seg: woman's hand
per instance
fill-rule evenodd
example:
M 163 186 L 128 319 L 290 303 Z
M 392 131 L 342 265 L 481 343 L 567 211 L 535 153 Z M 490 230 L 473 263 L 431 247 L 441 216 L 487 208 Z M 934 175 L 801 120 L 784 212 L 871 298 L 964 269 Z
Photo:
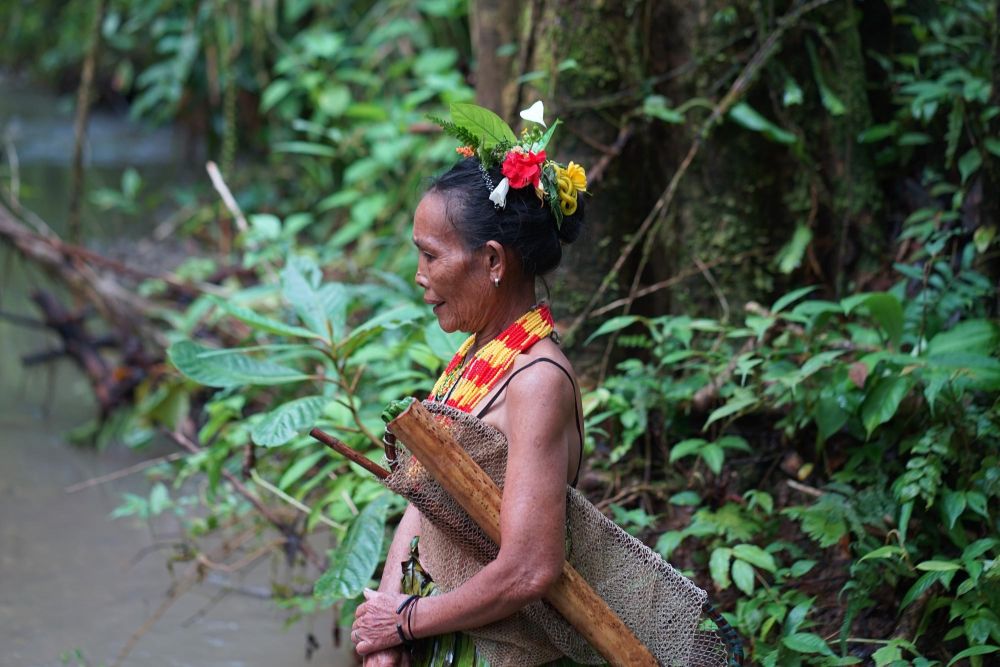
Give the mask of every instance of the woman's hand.
M 357 608 L 351 634 L 351 639 L 360 655 L 365 656 L 400 645 L 401 641 L 395 626 L 404 622 L 395 611 L 409 597 L 399 593 L 386 593 L 364 589 L 366 601 Z

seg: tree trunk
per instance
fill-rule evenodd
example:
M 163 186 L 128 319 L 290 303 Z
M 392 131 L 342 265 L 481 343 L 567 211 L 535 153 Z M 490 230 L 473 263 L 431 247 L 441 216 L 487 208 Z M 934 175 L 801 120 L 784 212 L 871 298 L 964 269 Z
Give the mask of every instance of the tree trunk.
M 472 48 L 476 56 L 475 85 L 477 103 L 495 112 L 511 124 L 516 118 L 517 71 L 514 55 L 520 50 L 530 47 L 530 38 L 518 46 L 518 29 L 521 3 L 510 0 L 475 0 L 470 6 Z

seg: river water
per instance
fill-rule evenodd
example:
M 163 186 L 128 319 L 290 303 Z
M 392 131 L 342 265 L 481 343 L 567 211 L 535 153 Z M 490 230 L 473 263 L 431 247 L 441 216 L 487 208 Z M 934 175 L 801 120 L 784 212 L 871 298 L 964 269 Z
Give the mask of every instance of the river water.
M 55 346 L 54 336 L 0 319 L 0 667 L 98 666 L 112 664 L 120 651 L 165 600 L 175 579 L 167 569 L 165 545 L 177 536 L 175 519 L 168 516 L 149 522 L 132 517 L 114 520 L 109 517 L 127 491 L 147 496 L 150 484 L 138 473 L 69 493 L 66 488 L 172 451 L 166 443 L 136 451 L 115 443 L 101 450 L 67 443 L 65 433 L 94 417 L 95 407 L 87 380 L 67 361 L 24 370 L 20 356 Z M 123 666 L 218 667 L 322 667 L 354 664 L 344 650 L 332 647 L 329 614 L 282 628 L 288 614 L 257 594 L 266 593 L 275 562 L 264 559 L 237 574 L 211 578 L 180 596 L 137 642 Z M 0 77 L 0 138 L 8 131 L 16 149 L 19 166 L 21 201 L 59 229 L 67 214 L 72 146 L 72 102 L 9 77 Z M 115 115 L 98 113 L 92 118 L 87 156 L 89 188 L 116 186 L 125 167 L 135 167 L 143 178 L 142 196 L 169 199 L 174 184 L 205 174 L 202 166 L 183 163 L 179 134 L 168 128 L 150 129 Z M 36 317 L 27 295 L 35 287 L 52 288 L 38 272 L 0 246 L 0 311 Z M 149 233 L 152 225 L 102 213 L 91 206 L 85 209 L 84 226 L 100 245 Z M 307 637 L 312 633 L 320 647 L 306 660 Z M 179 579 L 188 566 L 180 563 L 175 570 Z

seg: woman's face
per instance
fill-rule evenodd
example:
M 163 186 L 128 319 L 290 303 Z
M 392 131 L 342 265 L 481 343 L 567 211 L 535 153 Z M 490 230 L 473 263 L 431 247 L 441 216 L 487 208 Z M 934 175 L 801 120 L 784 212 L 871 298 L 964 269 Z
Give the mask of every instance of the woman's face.
M 493 299 L 488 263 L 483 253 L 467 249 L 458 231 L 446 216 L 447 197 L 433 192 L 423 197 L 414 214 L 413 241 L 420 253 L 415 281 L 424 291 L 424 301 L 431 305 L 441 327 L 446 332 L 460 331 L 477 332 L 485 326 Z

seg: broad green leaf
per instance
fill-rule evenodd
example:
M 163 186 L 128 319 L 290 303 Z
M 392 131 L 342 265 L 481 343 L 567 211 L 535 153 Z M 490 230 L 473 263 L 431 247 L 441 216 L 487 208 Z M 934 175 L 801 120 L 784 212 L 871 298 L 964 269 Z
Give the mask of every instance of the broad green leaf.
M 729 573 L 730 564 L 732 552 L 731 549 L 724 547 L 713 549 L 709 562 L 709 567 L 710 573 L 717 590 L 721 591 L 727 589 L 731 584 Z
M 942 509 L 947 520 L 947 525 L 949 529 L 953 528 L 957 520 L 966 508 L 966 497 L 963 492 L 947 490 L 943 495 L 942 502 Z
M 948 663 L 947 667 L 949 667 L 966 658 L 970 657 L 991 654 L 1000 651 L 1000 647 L 993 645 L 981 645 L 979 646 L 972 646 L 961 651 L 952 658 Z
M 261 96 L 260 111 L 264 114 L 285 98 L 293 89 L 292 83 L 285 79 L 276 79 L 265 89 Z
M 288 141 L 284 142 L 277 142 L 270 147 L 273 153 L 288 153 L 306 155 L 327 158 L 337 158 L 337 151 L 333 148 L 325 144 L 321 144 L 316 142 L 300 141 Z
M 899 128 L 898 122 L 894 121 L 890 123 L 874 125 L 862 131 L 857 138 L 858 143 L 873 143 L 893 136 L 898 132 Z
M 803 560 L 799 560 L 792 564 L 790 571 L 791 576 L 798 578 L 806 574 L 815 567 L 817 561 L 805 559 Z
M 779 271 L 787 275 L 799 267 L 813 236 L 813 232 L 808 225 L 799 223 L 796 228 L 791 238 L 778 252 L 775 258 Z
M 709 416 L 702 429 L 707 429 L 709 425 L 721 419 L 728 417 L 741 411 L 748 407 L 757 403 L 757 398 L 751 394 L 747 393 L 740 393 L 734 395 L 727 403 L 713 411 Z
M 752 595 L 755 583 L 753 567 L 745 561 L 741 560 L 735 560 L 732 564 L 732 577 L 733 581 L 738 588 L 747 595 Z
M 302 257 L 291 256 L 281 273 L 282 291 L 285 298 L 294 308 L 306 326 L 325 340 L 329 340 L 343 334 L 347 308 L 352 293 L 350 287 L 336 283 L 321 285 L 322 274 L 319 268 L 312 260 Z
M 745 102 L 741 102 L 733 106 L 728 115 L 730 119 L 747 129 L 760 133 L 772 141 L 788 145 L 796 143 L 797 139 L 795 135 L 779 127 L 764 117 Z
M 339 345 L 340 354 L 350 356 L 369 341 L 388 329 L 395 329 L 419 321 L 425 314 L 425 309 L 415 304 L 404 304 L 390 309 L 368 320 L 353 330 Z
M 850 414 L 842 407 L 839 397 L 831 396 L 823 396 L 817 403 L 813 415 L 817 426 L 820 439 L 824 441 L 843 427 L 847 421 Z
M 927 560 L 916 565 L 916 569 L 924 571 L 937 572 L 944 572 L 958 570 L 962 567 L 957 563 L 951 561 Z
M 263 417 L 254 427 L 251 432 L 251 438 L 256 444 L 267 447 L 282 445 L 292 438 L 301 431 L 314 425 L 328 400 L 321 396 L 310 396 L 296 399 L 283 404 L 267 413 Z
M 890 644 L 880 648 L 873 653 L 872 657 L 875 662 L 875 667 L 887 667 L 898 661 L 902 661 L 902 649 L 897 644 Z
M 587 338 L 584 344 L 586 345 L 596 338 L 623 329 L 640 320 L 640 317 L 635 315 L 625 315 L 611 318 L 602 323 L 600 327 Z
M 684 491 L 674 494 L 669 499 L 669 503 L 680 506 L 696 506 L 700 504 L 701 499 L 697 492 L 693 491 Z
M 881 377 L 865 398 L 861 408 L 862 421 L 868 436 L 880 425 L 889 421 L 895 414 L 901 402 L 911 388 L 911 382 L 909 378 L 902 376 Z
M 978 491 L 967 491 L 965 495 L 968 507 L 973 511 L 988 519 L 989 515 L 987 509 L 987 503 L 985 495 Z
M 928 369 L 942 371 L 955 375 L 965 383 L 978 389 L 993 391 L 1000 389 L 1000 359 L 980 354 L 952 353 L 933 355 L 927 358 Z
M 716 475 L 720 474 L 722 466 L 724 462 L 725 455 L 723 449 L 715 443 L 707 443 L 700 449 L 699 454 L 706 463 L 711 471 Z
M 228 314 L 258 330 L 283 336 L 309 338 L 316 339 L 321 337 L 310 330 L 305 328 L 287 324 L 260 314 L 250 309 L 220 298 L 213 298 L 213 302 L 221 309 Z
M 452 120 L 456 125 L 465 129 L 480 137 L 482 143 L 481 147 L 487 150 L 501 143 L 517 143 L 517 138 L 514 132 L 501 118 L 491 111 L 473 104 L 461 103 L 452 103 L 450 107 Z
M 279 489 L 286 490 L 327 456 L 326 450 L 319 450 L 295 459 L 294 463 L 287 469 L 280 479 L 278 485 Z
M 733 555 L 737 558 L 748 562 L 757 567 L 773 573 L 777 570 L 777 565 L 772 555 L 757 546 L 749 544 L 739 544 L 732 548 Z
M 746 452 L 752 452 L 752 449 L 745 439 L 741 436 L 729 435 L 720 437 L 715 443 L 724 449 L 734 449 Z
M 245 385 L 273 385 L 308 380 L 311 376 L 298 370 L 272 362 L 255 359 L 242 350 L 220 350 L 208 348 L 187 340 L 172 344 L 168 351 L 168 358 L 184 375 L 201 384 L 214 387 L 231 387 Z
M 864 307 L 887 334 L 892 343 L 897 344 L 902 334 L 904 321 L 902 305 L 894 295 L 886 292 L 875 292 L 856 295 L 842 299 L 841 304 L 845 312 L 849 313 L 859 307 Z
M 684 122 L 684 115 L 678 111 L 667 106 L 666 100 L 663 96 L 657 95 L 651 95 L 646 97 L 643 104 L 642 111 L 645 115 L 673 124 L 679 124 Z
M 784 295 L 774 302 L 771 308 L 771 312 L 776 314 L 781 312 L 788 306 L 817 289 L 817 286 L 808 286 L 791 291 Z
M 782 643 L 788 648 L 800 653 L 813 654 L 817 653 L 825 655 L 833 655 L 832 651 L 825 640 L 813 633 L 803 632 L 798 632 L 782 638 Z
M 976 229 L 973 236 L 973 241 L 977 251 L 981 254 L 986 252 L 996 236 L 997 230 L 997 225 L 986 225 Z
M 671 448 L 668 461 L 672 463 L 686 456 L 697 454 L 701 448 L 708 443 L 704 439 L 696 438 L 694 439 L 687 439 L 678 443 Z
M 990 355 L 996 352 L 1000 346 L 1000 325 L 991 320 L 983 319 L 963 320 L 949 330 L 941 332 L 934 336 L 928 344 L 927 353 L 933 355 L 956 353 L 968 353 Z
M 388 493 L 381 495 L 366 506 L 350 525 L 343 541 L 330 555 L 330 568 L 315 582 L 314 595 L 326 606 L 338 600 L 353 598 L 359 595 L 372 577 L 381 558 L 386 516 L 390 497 Z
M 884 545 L 884 546 L 877 548 L 860 558 L 859 562 L 871 559 L 889 558 L 895 556 L 900 556 L 905 553 L 902 548 L 894 545 Z
M 958 161 L 958 166 L 961 178 L 963 184 L 967 181 L 969 177 L 979 169 L 982 163 L 982 156 L 978 149 L 973 147 L 966 152 Z
M 784 84 L 784 89 L 782 99 L 782 103 L 784 107 L 796 106 L 802 104 L 804 98 L 802 89 L 798 84 L 791 76 L 786 76 Z
M 899 610 L 904 609 L 917 598 L 933 585 L 942 579 L 948 572 L 936 571 L 928 571 L 918 578 L 904 596 L 900 603 Z

